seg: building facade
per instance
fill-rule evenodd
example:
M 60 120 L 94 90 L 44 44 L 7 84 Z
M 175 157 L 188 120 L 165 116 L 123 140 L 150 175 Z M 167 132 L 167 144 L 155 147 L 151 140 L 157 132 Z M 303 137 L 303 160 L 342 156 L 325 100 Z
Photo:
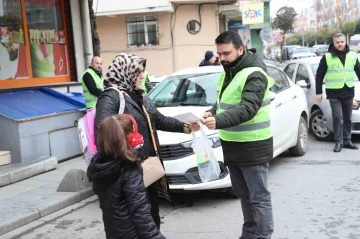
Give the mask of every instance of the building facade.
M 89 35 L 90 29 L 88 0 L 0 0 L 0 90 L 9 90 L 27 87 L 49 86 L 57 88 L 60 91 L 70 91 L 72 87 L 79 90 L 78 81 L 81 74 L 87 66 L 92 54 L 92 42 L 86 39 Z
M 188 67 L 196 67 L 204 58 L 205 52 L 209 50 L 216 52 L 215 39 L 222 31 L 229 30 L 229 22 L 242 21 L 241 6 L 244 1 L 230 0 L 225 1 L 197 0 L 158 0 L 150 1 L 142 0 L 134 1 L 128 4 L 110 4 L 110 0 L 99 0 L 94 2 L 94 8 L 101 45 L 101 56 L 104 61 L 104 66 L 108 66 L 116 55 L 121 52 L 132 53 L 148 59 L 147 68 L 150 74 L 158 76 L 166 75 L 178 70 Z M 259 24 L 248 26 L 241 26 L 232 30 L 238 31 L 249 46 L 262 48 L 262 42 L 259 36 L 259 31 L 266 25 Z M 268 11 L 267 21 L 270 25 L 270 19 Z M 270 5 L 266 1 L 267 11 Z

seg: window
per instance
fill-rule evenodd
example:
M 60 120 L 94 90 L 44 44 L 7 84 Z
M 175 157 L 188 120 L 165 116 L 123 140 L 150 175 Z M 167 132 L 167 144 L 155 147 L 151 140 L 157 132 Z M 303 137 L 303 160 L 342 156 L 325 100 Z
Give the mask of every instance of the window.
M 291 80 L 293 77 L 294 72 L 296 67 L 296 64 L 289 64 L 284 70 L 284 71 L 288 76 Z
M 152 16 L 135 16 L 130 18 L 127 22 L 128 40 L 128 46 L 131 47 L 141 47 L 154 46 L 158 45 L 158 23 L 156 18 Z
M 290 87 L 290 85 L 287 78 L 285 74 L 280 71 L 279 69 L 272 67 L 268 66 L 267 69 L 267 74 L 274 79 L 274 85 L 269 89 L 275 93 L 277 93 L 286 89 Z
M 305 66 L 301 64 L 300 64 L 298 68 L 296 77 L 295 82 L 296 84 L 298 81 L 305 80 L 305 82 L 309 83 L 309 77 L 308 72 Z
M 19 1 L 9 0 L 1 1 L 0 10 L 0 77 L 0 81 L 6 80 L 25 79 L 29 79 L 28 62 L 28 55 L 26 49 L 26 45 L 24 35 L 24 31 L 23 20 L 21 10 L 21 6 Z
M 165 107 L 183 105 L 210 106 L 216 103 L 217 97 L 216 84 L 218 79 L 220 75 L 219 73 L 209 73 L 207 74 L 196 74 L 176 76 L 171 76 L 162 81 L 149 95 L 150 99 L 154 102 L 155 106 L 160 107 Z
M 34 78 L 41 78 L 61 76 L 65 76 L 69 75 L 67 67 L 66 38 L 63 23 L 60 0 L 54 0 L 50 2 L 25 0 L 25 5 L 30 45 L 30 52 L 32 72 Z

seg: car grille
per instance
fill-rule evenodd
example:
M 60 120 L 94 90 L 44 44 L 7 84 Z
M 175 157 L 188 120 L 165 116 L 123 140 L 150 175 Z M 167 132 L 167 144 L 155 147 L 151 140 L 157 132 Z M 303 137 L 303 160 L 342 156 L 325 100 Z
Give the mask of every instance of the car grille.
M 195 167 L 190 169 L 183 175 L 167 175 L 168 183 L 171 185 L 176 185 L 193 184 L 197 184 L 202 183 L 202 182 L 199 175 L 198 168 L 199 167 Z M 220 173 L 219 179 L 221 179 L 227 176 L 229 172 L 228 171 L 228 170 L 222 162 L 219 162 L 220 170 L 221 170 Z
M 169 160 L 174 160 L 188 156 L 194 154 L 193 149 L 191 148 L 187 148 L 183 146 L 180 144 L 174 144 L 172 145 L 162 145 L 160 146 L 160 150 L 161 156 L 164 161 Z

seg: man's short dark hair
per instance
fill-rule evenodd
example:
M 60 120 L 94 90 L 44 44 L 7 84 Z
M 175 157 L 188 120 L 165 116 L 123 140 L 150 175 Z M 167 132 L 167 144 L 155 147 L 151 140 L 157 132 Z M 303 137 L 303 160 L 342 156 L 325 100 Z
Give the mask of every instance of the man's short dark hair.
M 232 43 L 234 45 L 235 49 L 239 49 L 242 45 L 244 47 L 243 41 L 242 40 L 238 33 L 237 33 L 233 31 L 226 31 L 222 33 L 215 39 L 215 43 L 218 45 L 219 44 L 228 44 Z

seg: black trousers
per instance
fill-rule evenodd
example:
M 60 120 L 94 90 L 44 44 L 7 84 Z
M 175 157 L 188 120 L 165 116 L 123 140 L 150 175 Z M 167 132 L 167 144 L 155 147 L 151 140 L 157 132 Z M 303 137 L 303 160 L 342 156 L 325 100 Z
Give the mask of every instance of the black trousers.
M 329 98 L 330 104 L 332 110 L 333 126 L 334 139 L 336 143 L 349 143 L 351 140 L 352 119 L 351 121 L 352 114 L 352 107 L 353 99 L 352 97 L 350 98 Z
M 158 182 L 155 182 L 155 183 L 147 187 L 147 192 L 148 200 L 151 206 L 151 214 L 156 225 L 159 230 L 160 230 L 160 223 L 161 223 L 159 211 L 159 206 L 158 187 Z

